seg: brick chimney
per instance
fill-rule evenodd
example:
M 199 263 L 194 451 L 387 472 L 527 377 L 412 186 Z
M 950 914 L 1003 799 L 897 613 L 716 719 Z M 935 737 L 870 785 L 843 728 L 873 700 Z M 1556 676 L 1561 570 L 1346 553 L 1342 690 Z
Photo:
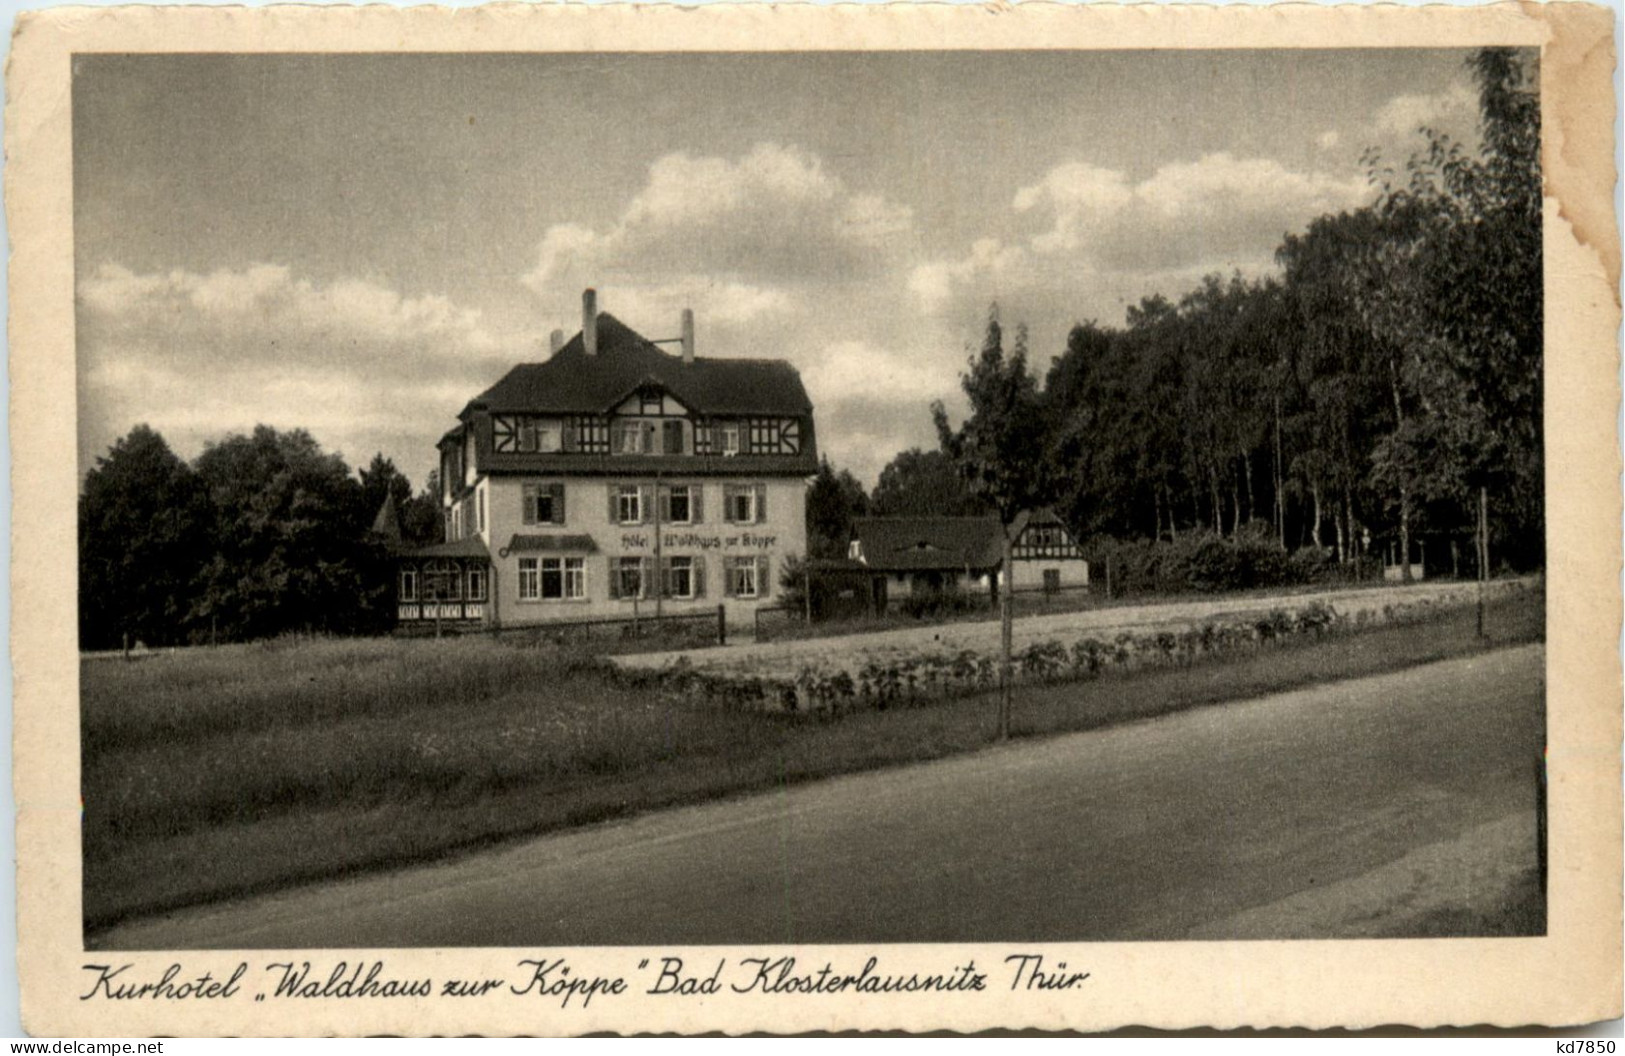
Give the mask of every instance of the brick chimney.
M 564 344 L 564 333 L 562 329 L 555 329 L 550 333 L 549 344 L 550 354 L 557 354 Z
M 681 321 L 681 335 L 682 357 L 683 363 L 688 364 L 693 362 L 695 354 L 694 313 L 689 307 L 682 310 Z
M 589 357 L 597 355 L 598 339 L 596 291 L 588 287 L 582 294 L 582 336 L 584 353 Z

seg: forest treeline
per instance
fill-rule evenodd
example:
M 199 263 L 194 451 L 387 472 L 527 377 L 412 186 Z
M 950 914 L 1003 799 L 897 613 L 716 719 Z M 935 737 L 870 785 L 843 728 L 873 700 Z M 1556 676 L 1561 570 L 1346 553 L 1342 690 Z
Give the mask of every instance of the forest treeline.
M 357 474 L 304 430 L 281 431 L 265 426 L 209 444 L 191 464 L 179 458 L 157 432 L 142 424 L 118 441 L 87 475 L 79 503 L 79 618 L 82 649 L 107 649 L 140 642 L 151 646 L 260 638 L 286 633 L 374 633 L 392 626 L 393 610 L 388 593 L 393 573 L 383 541 L 369 530 L 388 496 L 394 499 L 406 540 L 434 542 L 441 532 L 433 482 L 415 496 L 408 480 L 381 454 Z
M 1176 300 L 1154 294 L 1129 309 L 1124 326 L 1077 325 L 1033 394 L 1045 433 L 1041 491 L 1081 537 L 1178 541 L 1186 534 L 1271 540 L 1281 550 L 1311 549 L 1342 563 L 1392 547 L 1414 554 L 1428 537 L 1473 561 L 1480 503 L 1487 509 L 1492 564 L 1528 568 L 1543 562 L 1541 192 L 1536 74 L 1531 57 L 1509 50 L 1488 48 L 1468 60 L 1480 96 L 1480 144 L 1472 151 L 1428 129 L 1425 149 L 1394 167 L 1367 153 L 1374 200 L 1363 208 L 1317 218 L 1277 249 L 1278 274 L 1260 279 L 1210 277 Z M 894 459 L 871 496 L 827 468 L 815 485 L 814 539 L 834 555 L 844 515 L 976 512 L 979 501 L 944 453 L 915 450 Z M 1020 327 L 1007 354 L 995 308 L 981 352 L 1026 363 L 1029 353 Z

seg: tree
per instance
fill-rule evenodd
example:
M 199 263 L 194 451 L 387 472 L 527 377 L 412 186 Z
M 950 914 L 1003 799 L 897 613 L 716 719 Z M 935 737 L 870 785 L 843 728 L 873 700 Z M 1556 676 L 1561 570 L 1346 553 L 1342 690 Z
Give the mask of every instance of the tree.
M 1018 327 L 1014 347 L 1007 357 L 996 304 L 991 310 L 981 351 L 971 357 L 960 383 L 970 405 L 970 413 L 958 429 L 952 428 L 942 401 L 933 403 L 932 413 L 942 449 L 972 491 L 997 515 L 1002 528 L 1001 653 L 998 737 L 1002 740 L 1009 736 L 1011 701 L 1013 620 L 1012 593 L 1012 528 L 1019 515 L 1048 499 L 1045 459 L 1046 443 L 1042 404 L 1035 380 L 1028 370 L 1025 326 Z
M 439 477 L 438 470 L 430 470 L 423 490 L 400 506 L 403 540 L 407 545 L 421 547 L 442 542 L 444 537 L 444 520 L 441 510 Z
M 835 471 L 826 457 L 820 460 L 819 471 L 807 491 L 806 510 L 809 556 L 813 558 L 838 558 L 846 555 L 853 519 L 867 514 L 868 498 L 862 486 L 848 470 Z
M 382 548 L 364 541 L 373 513 L 363 504 L 363 490 L 339 455 L 325 453 L 305 430 L 281 432 L 262 424 L 251 436 L 235 435 L 208 446 L 196 461 L 196 471 L 209 488 L 214 514 L 215 557 L 204 570 L 194 605 L 194 620 L 234 638 L 263 637 L 291 631 L 351 633 L 375 626 L 387 582 Z
M 398 471 L 392 460 L 387 458 L 381 452 L 376 454 L 368 467 L 360 471 L 361 485 L 361 504 L 363 511 L 370 511 L 369 517 L 377 514 L 387 497 L 393 498 L 397 511 L 403 510 L 412 497 L 412 488 L 409 480 Z
M 85 648 L 107 648 L 138 640 L 154 645 L 183 642 L 191 585 L 205 559 L 208 547 L 209 504 L 204 486 L 157 432 L 142 424 L 118 441 L 87 475 L 79 502 L 79 584 L 81 645 Z
M 869 503 L 869 514 L 875 516 L 973 516 L 987 512 L 984 503 L 970 489 L 950 459 L 940 450 L 927 451 L 914 447 L 899 453 L 882 470 Z

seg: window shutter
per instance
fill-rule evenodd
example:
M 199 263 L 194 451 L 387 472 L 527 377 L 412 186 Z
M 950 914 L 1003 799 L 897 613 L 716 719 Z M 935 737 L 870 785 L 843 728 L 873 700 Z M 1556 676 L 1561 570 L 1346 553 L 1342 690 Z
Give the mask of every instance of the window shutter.
M 770 560 L 766 555 L 755 558 L 757 579 L 757 597 L 762 598 L 768 597 L 771 591 L 771 584 L 769 576 L 770 568 Z
M 562 525 L 566 523 L 565 502 L 565 486 L 561 483 L 550 485 L 553 502 L 553 524 Z
M 666 420 L 663 424 L 663 453 L 668 455 L 683 454 L 683 426 L 681 420 Z
M 618 486 L 614 484 L 608 484 L 608 515 L 609 523 L 614 524 L 619 523 L 618 506 Z
M 657 583 L 660 597 L 667 598 L 672 597 L 671 578 L 671 562 L 669 558 L 661 557 L 658 561 L 658 579 Z
M 654 497 L 654 489 L 652 485 L 639 485 L 639 524 L 648 524 L 651 520 L 651 510 Z
M 672 520 L 670 487 L 657 487 L 657 495 L 659 518 L 661 524 L 669 524 Z
M 573 453 L 577 447 L 577 430 L 573 424 L 565 424 L 561 430 L 561 448 L 564 452 Z
M 725 597 L 735 597 L 733 573 L 734 564 L 737 559 L 729 558 L 724 560 L 723 567 L 724 575 L 723 592 Z
M 766 519 L 766 507 L 767 489 L 765 483 L 755 485 L 756 495 L 755 509 L 756 517 L 756 523 L 765 523 Z
M 607 596 L 613 600 L 620 598 L 620 582 L 618 572 L 618 559 L 610 556 L 606 561 L 608 572 L 607 580 L 608 584 Z
M 526 484 L 522 489 L 522 524 L 531 525 L 535 523 L 535 501 L 537 494 L 537 485 Z
M 656 580 L 656 573 L 659 571 L 651 557 L 639 557 L 639 577 L 640 597 L 647 598 L 655 596 L 660 590 L 660 586 Z
M 694 598 L 703 598 L 705 594 L 706 583 L 705 564 L 703 557 L 696 556 L 692 560 L 692 569 L 691 573 L 692 593 Z
M 734 499 L 738 489 L 733 485 L 724 485 L 723 492 L 723 498 L 724 506 L 723 519 L 725 523 L 734 523 L 735 511 Z
M 689 490 L 690 496 L 690 523 L 696 525 L 703 523 L 703 485 L 691 485 Z
M 647 454 L 653 453 L 655 449 L 654 444 L 654 440 L 655 428 L 653 423 L 643 423 L 640 430 L 641 434 L 641 438 L 640 449 L 642 453 Z

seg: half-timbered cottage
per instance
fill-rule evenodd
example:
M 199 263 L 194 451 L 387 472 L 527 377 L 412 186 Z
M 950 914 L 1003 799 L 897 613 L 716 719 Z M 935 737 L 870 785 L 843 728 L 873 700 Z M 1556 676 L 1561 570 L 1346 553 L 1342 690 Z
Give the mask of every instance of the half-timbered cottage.
M 773 600 L 784 558 L 805 553 L 805 487 L 817 468 L 812 407 L 797 371 L 783 360 L 697 356 L 691 313 L 683 314 L 678 353 L 668 352 L 597 308 L 592 290 L 583 295 L 583 330 L 568 341 L 555 330 L 549 359 L 517 366 L 467 404 L 439 445 L 445 543 L 400 554 L 396 611 L 402 624 L 448 619 L 489 627 L 726 608 L 728 620 L 747 620 L 754 608 Z
M 884 584 L 874 592 L 881 600 L 951 591 L 985 591 L 992 599 L 1008 580 L 1003 571 L 1002 527 L 996 517 L 884 517 L 855 519 L 848 555 Z M 1020 514 L 1012 526 L 1012 565 L 1008 581 L 1015 592 L 1042 591 L 1050 594 L 1089 586 L 1089 566 L 1072 534 L 1052 511 L 1046 509 Z

